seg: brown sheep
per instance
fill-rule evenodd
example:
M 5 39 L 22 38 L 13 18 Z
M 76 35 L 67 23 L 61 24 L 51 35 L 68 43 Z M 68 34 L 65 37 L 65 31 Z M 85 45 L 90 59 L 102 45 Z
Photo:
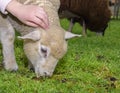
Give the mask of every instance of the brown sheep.
M 74 24 L 76 22 L 80 23 L 83 27 L 84 33 L 83 31 L 83 35 L 86 35 L 86 29 L 88 29 L 94 32 L 96 32 L 101 33 L 101 31 L 103 36 L 104 34 L 104 32 L 108 25 L 109 19 L 110 21 L 111 13 L 109 9 L 109 1 L 107 0 L 92 0 L 92 3 L 91 0 L 60 0 L 61 4 L 60 6 L 59 13 L 60 19 L 62 14 L 62 17 L 65 17 L 69 19 L 72 19 L 72 23 Z M 70 31 L 72 28 L 71 26 Z

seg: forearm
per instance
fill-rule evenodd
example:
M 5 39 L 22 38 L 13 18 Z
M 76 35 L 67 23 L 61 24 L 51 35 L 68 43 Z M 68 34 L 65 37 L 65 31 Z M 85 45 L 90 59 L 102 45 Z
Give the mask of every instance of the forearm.
M 4 14 L 8 13 L 6 12 L 6 8 L 8 4 L 9 3 L 13 0 L 0 0 L 0 11 Z

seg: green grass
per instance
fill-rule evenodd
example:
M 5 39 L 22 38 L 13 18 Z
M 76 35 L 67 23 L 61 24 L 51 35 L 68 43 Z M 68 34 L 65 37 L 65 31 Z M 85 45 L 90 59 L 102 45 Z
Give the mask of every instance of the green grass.
M 0 68 L 0 93 L 120 93 L 120 21 L 116 21 L 112 20 L 109 25 L 107 29 L 104 37 L 97 37 L 95 33 L 88 31 L 88 37 L 73 38 L 73 39 L 68 40 L 68 51 L 66 55 L 61 59 L 56 68 L 53 76 L 50 78 L 45 77 L 40 79 L 35 78 L 35 76 L 34 72 L 28 70 L 27 65 L 27 58 L 26 58 L 22 48 L 22 41 L 16 39 L 15 44 L 15 49 L 16 59 L 19 66 L 19 70 L 16 72 L 11 72 L 5 71 L 3 67 L 1 65 Z M 73 32 L 76 33 L 81 34 L 82 28 L 81 30 L 81 25 L 80 27 L 77 23 L 74 27 Z M 69 24 L 67 20 L 65 20 L 67 19 L 61 20 L 62 27 L 66 29 L 67 30 Z M 1 51 L 0 49 L 0 61 L 2 61 Z

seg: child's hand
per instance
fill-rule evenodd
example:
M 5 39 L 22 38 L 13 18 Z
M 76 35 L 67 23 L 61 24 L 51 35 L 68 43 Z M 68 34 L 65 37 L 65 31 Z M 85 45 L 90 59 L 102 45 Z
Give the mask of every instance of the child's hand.
M 6 10 L 12 14 L 20 20 L 20 21 L 29 26 L 35 27 L 39 27 L 39 26 L 45 29 L 47 29 L 49 26 L 48 17 L 44 10 L 42 10 L 44 9 L 38 6 L 32 5 L 24 5 L 20 3 L 15 0 L 12 0 L 7 6 Z

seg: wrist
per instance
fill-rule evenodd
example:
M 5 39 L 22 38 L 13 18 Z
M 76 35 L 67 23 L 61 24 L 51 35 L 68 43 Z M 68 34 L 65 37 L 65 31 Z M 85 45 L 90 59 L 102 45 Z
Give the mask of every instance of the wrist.
M 10 12 L 11 14 L 16 15 L 19 10 L 19 6 L 20 7 L 23 5 L 16 0 L 11 0 L 13 1 L 10 1 L 6 7 L 6 11 Z

